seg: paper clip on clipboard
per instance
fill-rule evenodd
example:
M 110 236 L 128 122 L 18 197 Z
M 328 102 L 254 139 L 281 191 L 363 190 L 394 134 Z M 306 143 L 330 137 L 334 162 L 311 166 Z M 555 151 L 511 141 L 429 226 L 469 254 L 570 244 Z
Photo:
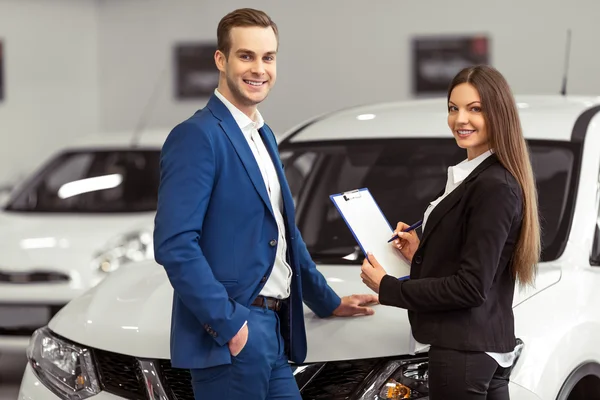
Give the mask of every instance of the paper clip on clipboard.
M 329 196 L 348 227 L 365 256 L 370 251 L 389 274 L 402 279 L 408 278 L 410 274 L 410 263 L 388 241 L 393 234 L 393 230 L 385 216 L 367 188 L 362 188 Z

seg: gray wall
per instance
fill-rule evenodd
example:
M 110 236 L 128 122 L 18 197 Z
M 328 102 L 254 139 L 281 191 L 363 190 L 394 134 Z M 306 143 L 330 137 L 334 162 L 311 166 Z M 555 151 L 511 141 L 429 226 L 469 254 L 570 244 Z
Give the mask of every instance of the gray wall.
M 0 0 L 0 38 L 3 42 L 4 52 L 4 80 L 5 92 L 4 101 L 0 102 L 0 187 L 4 181 L 15 179 L 53 151 L 78 135 L 96 132 L 99 123 L 98 60 L 97 41 L 96 4 L 90 1 L 72 0 Z
M 369 3 L 364 0 L 308 0 L 295 2 L 272 0 L 224 1 L 192 0 L 0 0 L 0 38 L 4 41 L 6 98 L 0 105 L 0 184 L 27 171 L 51 152 L 76 137 L 96 132 L 130 130 L 142 121 L 149 127 L 169 128 L 203 106 L 207 100 L 176 101 L 173 94 L 172 47 L 177 41 L 214 40 L 217 23 L 224 14 L 237 7 L 252 6 L 266 10 L 279 25 L 281 34 L 277 86 L 260 109 L 276 132 L 282 132 L 313 115 L 361 103 L 410 98 L 410 38 L 422 34 L 485 33 L 491 36 L 492 61 L 507 77 L 517 93 L 557 93 L 561 86 L 566 28 L 571 27 L 573 31 L 569 92 L 576 94 L 600 94 L 600 0 L 574 0 L 570 3 L 556 0 L 452 1 L 424 1 L 380 0 Z
M 280 27 L 280 52 L 278 60 L 278 81 L 271 95 L 261 108 L 267 120 L 276 131 L 280 132 L 313 115 L 347 106 L 368 102 L 410 98 L 410 38 L 415 34 L 487 33 L 491 36 L 492 61 L 507 77 L 516 93 L 559 93 L 561 85 L 567 27 L 573 28 L 569 92 L 575 94 L 600 93 L 600 0 L 574 0 L 567 7 L 567 2 L 555 0 L 454 1 L 350 0 L 309 1 L 296 2 L 267 0 L 257 1 L 143 0 L 121 1 L 105 0 L 99 6 L 101 78 L 101 126 L 106 129 L 128 129 L 137 123 L 156 83 L 159 82 L 158 94 L 147 122 L 155 126 L 171 126 L 204 105 L 205 101 L 178 102 L 174 99 L 171 67 L 173 42 L 190 40 L 215 40 L 217 22 L 226 13 L 237 7 L 252 6 L 266 10 Z

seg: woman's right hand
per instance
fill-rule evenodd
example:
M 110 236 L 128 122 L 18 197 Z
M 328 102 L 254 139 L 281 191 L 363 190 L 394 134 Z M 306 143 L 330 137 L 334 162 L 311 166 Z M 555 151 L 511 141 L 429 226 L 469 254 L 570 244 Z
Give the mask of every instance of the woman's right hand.
M 398 235 L 400 239 L 395 239 L 392 243 L 400 252 L 403 256 L 411 262 L 414 255 L 420 244 L 420 240 L 415 230 L 414 229 L 409 232 L 401 232 L 411 226 L 403 222 L 398 222 L 394 235 Z

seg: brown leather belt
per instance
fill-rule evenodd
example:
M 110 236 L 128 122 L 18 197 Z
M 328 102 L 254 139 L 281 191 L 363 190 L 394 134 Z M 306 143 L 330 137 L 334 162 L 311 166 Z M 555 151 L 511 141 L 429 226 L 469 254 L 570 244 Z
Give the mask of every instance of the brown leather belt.
M 252 303 L 251 305 L 254 306 L 261 307 L 265 307 L 271 310 L 278 311 L 280 310 L 282 305 L 286 300 L 287 299 L 278 299 L 270 297 L 260 296 L 258 296 Z

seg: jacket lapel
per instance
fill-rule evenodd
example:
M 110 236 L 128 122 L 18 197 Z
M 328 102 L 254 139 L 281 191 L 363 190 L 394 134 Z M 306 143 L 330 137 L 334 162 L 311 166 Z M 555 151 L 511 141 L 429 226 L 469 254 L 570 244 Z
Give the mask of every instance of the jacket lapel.
M 466 187 L 467 184 L 474 179 L 483 171 L 491 165 L 498 162 L 496 154 L 490 156 L 474 169 L 472 173 L 468 176 L 443 200 L 434 208 L 429 217 L 421 239 L 420 246 L 423 246 L 427 239 L 435 229 L 438 224 L 447 213 L 455 206 L 465 193 Z
M 294 209 L 293 204 L 293 199 L 291 193 L 283 168 L 281 161 L 278 154 L 277 145 L 276 141 L 274 140 L 274 136 L 270 128 L 265 124 L 259 131 L 259 132 L 268 151 L 276 171 L 281 190 L 284 206 L 284 213 L 288 221 L 289 226 L 295 226 L 294 212 L 289 213 L 286 211 Z
M 261 173 L 255 158 L 249 146 L 247 141 L 232 115 L 224 104 L 213 94 L 209 100 L 207 106 L 218 120 L 221 127 L 230 140 L 244 167 L 252 183 L 272 215 L 274 215 L 265 184 Z
M 280 186 L 283 203 L 283 216 L 286 226 L 286 231 L 290 239 L 294 241 L 295 233 L 295 209 L 292 195 L 286 178 L 277 147 L 277 143 L 274 135 L 269 127 L 265 124 L 259 131 L 263 141 L 267 149 L 275 168 Z M 298 266 L 296 264 L 294 250 L 294 245 L 287 245 L 287 261 L 294 271 L 297 271 Z

